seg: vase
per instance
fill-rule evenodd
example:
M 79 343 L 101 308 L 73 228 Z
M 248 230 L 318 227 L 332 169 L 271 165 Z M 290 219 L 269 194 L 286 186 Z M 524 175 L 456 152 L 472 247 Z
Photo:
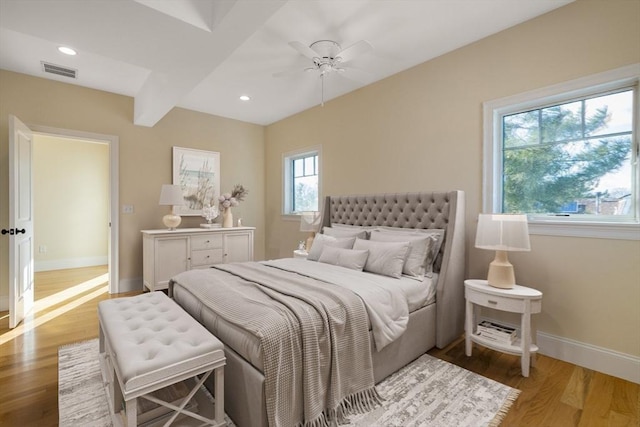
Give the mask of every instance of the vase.
M 223 210 L 223 222 L 222 227 L 225 228 L 229 228 L 233 227 L 233 215 L 230 208 L 227 208 Z

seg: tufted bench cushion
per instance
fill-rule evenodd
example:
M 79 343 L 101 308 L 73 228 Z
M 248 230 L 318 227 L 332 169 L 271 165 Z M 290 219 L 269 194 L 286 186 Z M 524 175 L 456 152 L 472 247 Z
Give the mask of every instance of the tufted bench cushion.
M 107 355 L 119 381 L 119 388 L 126 402 L 150 392 L 201 373 L 223 366 L 225 361 L 223 344 L 164 293 L 157 291 L 130 297 L 106 300 L 99 303 L 98 310 L 101 338 L 101 348 Z

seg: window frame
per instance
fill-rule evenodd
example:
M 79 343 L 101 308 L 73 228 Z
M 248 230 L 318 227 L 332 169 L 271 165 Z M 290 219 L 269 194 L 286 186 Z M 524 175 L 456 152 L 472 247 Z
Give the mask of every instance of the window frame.
M 632 141 L 632 155 L 636 164 L 633 185 L 635 212 L 636 217 L 632 220 L 602 221 L 587 220 L 583 217 L 544 217 L 537 215 L 528 215 L 529 228 L 530 234 L 579 237 L 608 238 L 631 240 L 640 240 L 640 165 L 637 164 L 640 157 L 638 136 L 640 123 L 639 83 L 640 79 L 640 64 L 633 64 L 628 66 L 531 91 L 483 103 L 483 152 L 482 211 L 486 213 L 500 213 L 502 208 L 502 116 L 516 112 L 537 109 L 550 105 L 560 104 L 572 99 L 581 98 L 600 93 L 635 86 L 635 94 L 634 103 L 635 117 Z
M 292 212 L 293 202 L 293 162 L 294 160 L 315 155 L 317 156 L 318 193 L 318 209 L 321 210 L 322 200 L 322 193 L 321 189 L 322 175 L 322 151 L 320 146 L 314 146 L 284 153 L 282 157 L 283 165 L 282 169 L 283 173 L 282 186 L 283 195 L 282 200 L 282 211 L 281 216 L 286 220 L 299 221 L 302 212 Z

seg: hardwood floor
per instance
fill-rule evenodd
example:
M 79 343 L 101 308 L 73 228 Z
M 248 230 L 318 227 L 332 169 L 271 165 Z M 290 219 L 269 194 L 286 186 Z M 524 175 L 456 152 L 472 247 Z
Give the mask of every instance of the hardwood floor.
M 97 305 L 99 301 L 113 297 L 136 294 L 137 292 L 112 296 L 107 293 L 106 267 L 87 268 L 36 273 L 36 308 L 38 312 L 15 330 L 8 330 L 8 313 L 0 312 L 0 426 L 56 426 L 58 421 L 57 392 L 57 353 L 60 346 L 98 337 Z M 433 349 L 429 354 L 523 391 L 503 422 L 501 426 L 640 426 L 640 385 L 544 356 L 538 356 L 537 366 L 532 368 L 530 378 L 521 377 L 519 358 L 475 346 L 473 358 L 464 356 L 464 341 L 460 339 L 443 350 Z

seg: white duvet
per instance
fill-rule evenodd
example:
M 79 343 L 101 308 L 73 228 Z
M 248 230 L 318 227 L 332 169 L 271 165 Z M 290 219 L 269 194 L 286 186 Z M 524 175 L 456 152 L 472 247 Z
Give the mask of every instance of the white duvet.
M 429 278 L 422 281 L 410 279 L 398 279 L 327 264 L 299 259 L 287 258 L 270 261 L 264 261 L 263 264 L 303 275 L 346 288 L 359 295 L 365 305 L 371 324 L 376 350 L 379 351 L 400 336 L 406 329 L 409 316 L 409 310 L 423 305 L 429 297 Z

